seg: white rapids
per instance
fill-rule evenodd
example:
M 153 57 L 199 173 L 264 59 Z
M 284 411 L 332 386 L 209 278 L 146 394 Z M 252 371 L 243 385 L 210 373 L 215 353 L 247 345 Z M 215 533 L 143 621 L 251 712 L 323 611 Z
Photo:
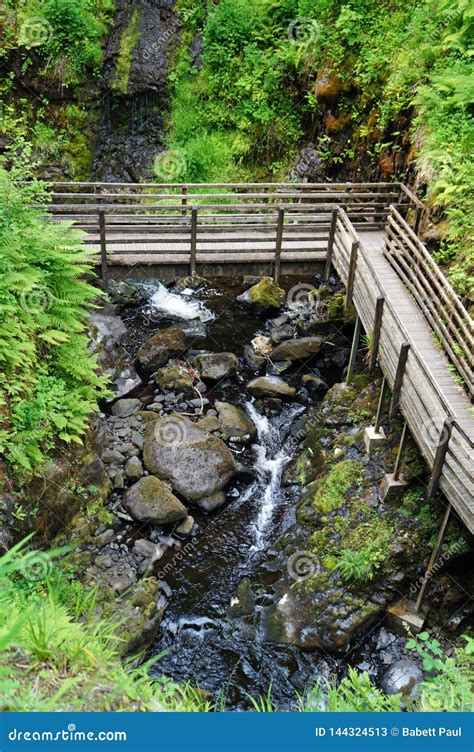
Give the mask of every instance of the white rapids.
M 152 312 L 159 312 L 165 314 L 170 318 L 175 318 L 183 320 L 192 320 L 199 319 L 203 322 L 211 321 L 215 318 L 214 314 L 210 311 L 198 300 L 192 299 L 193 291 L 186 289 L 182 294 L 170 292 L 162 283 L 157 283 L 157 289 L 151 297 L 149 303 L 150 308 Z
M 252 498 L 259 506 L 259 511 L 255 522 L 254 543 L 251 550 L 255 552 L 261 550 L 265 543 L 265 534 L 271 521 L 274 510 L 280 498 L 281 492 L 281 481 L 284 468 L 292 457 L 281 446 L 282 439 L 279 428 L 258 412 L 252 402 L 247 402 L 246 408 L 257 429 L 258 441 L 253 447 L 256 456 L 255 467 L 257 478 L 251 485 L 244 494 L 243 502 Z M 302 408 L 298 406 L 295 411 L 300 412 Z

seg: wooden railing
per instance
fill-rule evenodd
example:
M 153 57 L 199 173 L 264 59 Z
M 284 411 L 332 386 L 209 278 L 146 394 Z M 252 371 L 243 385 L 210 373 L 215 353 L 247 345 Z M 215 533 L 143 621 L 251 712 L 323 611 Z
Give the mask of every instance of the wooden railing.
M 395 207 L 391 207 L 389 212 L 385 240 L 385 256 L 398 275 L 403 281 L 417 303 L 431 327 L 440 347 L 444 350 L 464 381 L 471 397 L 474 393 L 474 372 L 473 368 L 474 336 L 474 323 L 461 301 L 441 271 L 424 245 L 402 217 Z
M 473 530 L 472 501 L 473 497 L 472 460 L 474 450 L 473 433 L 458 418 L 426 361 L 426 354 L 420 351 L 417 341 L 405 328 L 397 311 L 397 301 L 391 301 L 363 244 L 359 243 L 358 234 L 344 210 L 339 208 L 333 243 L 329 250 L 329 257 L 347 290 L 347 304 L 354 304 L 365 330 L 371 334 L 370 368 L 378 362 L 392 391 L 388 417 L 394 417 L 400 408 L 431 472 L 430 490 L 434 492 L 439 485 L 468 527 Z M 406 233 L 411 238 L 412 232 L 398 214 L 397 222 L 402 222 Z

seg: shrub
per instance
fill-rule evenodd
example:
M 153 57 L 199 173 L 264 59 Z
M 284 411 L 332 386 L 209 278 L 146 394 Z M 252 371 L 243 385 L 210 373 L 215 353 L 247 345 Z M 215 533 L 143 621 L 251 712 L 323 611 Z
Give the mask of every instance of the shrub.
M 97 374 L 96 359 L 89 353 L 86 326 L 88 308 L 98 296 L 98 291 L 84 280 L 84 276 L 91 273 L 91 256 L 82 243 L 82 235 L 65 224 L 48 222 L 31 203 L 43 200 L 43 188 L 40 183 L 21 184 L 2 168 L 0 172 L 0 187 L 3 197 L 0 207 L 0 359 L 3 377 L 0 387 L 0 406 L 2 417 L 0 436 L 0 453 L 19 471 L 33 472 L 38 469 L 57 440 L 68 443 L 79 442 L 88 425 L 90 416 L 97 409 L 97 399 L 105 389 L 105 380 Z

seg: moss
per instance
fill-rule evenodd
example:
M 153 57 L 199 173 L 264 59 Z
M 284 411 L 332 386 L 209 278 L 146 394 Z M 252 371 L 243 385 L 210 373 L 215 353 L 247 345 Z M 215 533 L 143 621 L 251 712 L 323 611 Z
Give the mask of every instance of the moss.
M 284 303 L 286 296 L 285 291 L 281 288 L 274 284 L 270 277 L 264 277 L 257 284 L 252 286 L 248 291 L 250 299 L 255 304 L 264 309 L 279 308 Z
M 133 53 L 140 36 L 140 17 L 139 8 L 134 8 L 128 24 L 122 33 L 120 40 L 118 57 L 115 72 L 115 76 L 113 84 L 113 88 L 121 94 L 127 94 L 128 90 Z
M 360 462 L 349 460 L 344 460 L 334 466 L 326 477 L 322 480 L 316 493 L 313 499 L 313 507 L 318 513 L 327 514 L 341 507 L 345 499 L 345 496 L 350 487 L 356 484 L 362 479 L 363 467 Z

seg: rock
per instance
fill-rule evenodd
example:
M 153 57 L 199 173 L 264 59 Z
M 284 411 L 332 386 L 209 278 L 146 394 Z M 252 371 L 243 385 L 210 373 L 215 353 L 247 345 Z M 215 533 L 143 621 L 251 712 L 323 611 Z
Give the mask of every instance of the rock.
M 286 298 L 286 294 L 284 290 L 275 285 L 270 277 L 263 277 L 258 283 L 252 286 L 236 299 L 240 302 L 255 306 L 264 310 L 279 309 L 283 304 Z
M 285 361 L 281 361 L 271 362 L 270 361 L 267 370 L 267 374 L 271 376 L 278 376 L 290 368 L 292 364 L 292 362 L 288 360 Z
M 140 557 L 155 561 L 160 559 L 163 554 L 163 549 L 159 546 L 151 541 L 144 539 L 138 539 L 134 544 L 133 549 L 133 553 Z
M 110 280 L 108 286 L 108 293 L 110 298 L 113 302 L 123 306 L 129 306 L 136 305 L 143 301 L 144 297 L 140 290 L 136 287 L 123 280 L 121 281 Z
M 230 439 L 242 439 L 246 438 L 250 441 L 256 434 L 256 429 L 254 424 L 248 415 L 240 408 L 232 404 L 224 402 L 216 401 L 215 406 L 218 412 L 222 432 L 225 438 Z
M 237 369 L 238 365 L 238 358 L 232 353 L 227 353 L 213 353 L 196 356 L 193 360 L 193 364 L 199 372 L 202 379 L 207 380 L 217 381 L 227 376 Z
M 245 360 L 250 367 L 255 370 L 259 369 L 268 361 L 265 357 L 258 355 L 255 351 L 252 346 L 246 345 L 244 349 L 244 356 Z
M 302 379 L 303 384 L 312 391 L 320 391 L 324 390 L 328 388 L 328 386 L 325 381 L 321 378 L 311 374 L 305 374 Z
M 255 611 L 255 601 L 254 594 L 252 590 L 250 579 L 244 578 L 238 585 L 234 594 L 231 599 L 230 605 L 227 609 L 227 615 L 231 618 L 236 618 L 244 616 L 251 616 Z
M 185 352 L 188 346 L 188 339 L 185 332 L 177 327 L 169 327 L 158 332 L 148 339 L 140 349 L 137 354 L 138 361 L 143 368 L 148 371 L 154 371 L 166 365 L 170 359 L 179 357 Z
M 288 324 L 272 328 L 270 332 L 271 340 L 275 345 L 285 340 L 292 339 L 294 335 L 293 327 L 289 324 Z
M 139 399 L 120 399 L 113 405 L 112 410 L 113 415 L 120 418 L 126 418 L 138 413 L 141 408 L 141 403 Z
M 184 417 L 176 414 L 172 414 L 156 421 L 147 431 L 145 441 L 143 457 L 146 468 L 161 479 L 170 481 L 173 488 L 186 499 L 193 502 L 221 491 L 235 473 L 235 461 L 233 455 L 222 440 L 203 431 Z
M 218 417 L 214 415 L 207 415 L 196 423 L 196 426 L 202 430 L 211 433 L 221 430 L 221 423 Z
M 289 385 L 282 379 L 276 376 L 267 376 L 254 379 L 247 384 L 249 391 L 256 395 L 280 395 L 284 397 L 293 397 L 297 391 Z
M 294 167 L 290 173 L 289 179 L 300 182 L 302 179 L 307 178 L 316 182 L 320 182 L 320 179 L 324 176 L 325 164 L 311 143 L 301 149 L 299 153 Z
M 124 463 L 125 459 L 124 455 L 116 449 L 111 448 L 109 449 L 105 449 L 102 453 L 102 458 L 101 456 L 102 461 L 106 464 L 119 463 Z
M 125 463 L 125 473 L 127 477 L 131 480 L 136 480 L 140 479 L 143 475 L 143 467 L 141 462 L 138 457 L 132 457 Z
M 175 531 L 175 534 L 180 537 L 184 538 L 188 537 L 191 533 L 194 525 L 194 518 L 188 515 L 177 527 Z
M 384 674 L 381 680 L 381 688 L 386 694 L 391 695 L 401 693 L 409 696 L 410 699 L 414 699 L 417 694 L 417 687 L 419 683 L 423 681 L 423 673 L 416 663 L 408 659 L 402 659 L 394 663 Z
M 114 488 L 119 490 L 124 488 L 124 475 L 122 470 L 118 469 L 115 473 L 114 478 Z
M 274 362 L 280 360 L 286 360 L 305 359 L 310 357 L 318 352 L 323 342 L 322 338 L 314 336 L 295 339 L 286 341 L 277 346 L 272 352 L 272 359 Z
M 187 516 L 186 508 L 173 494 L 168 485 L 158 478 L 151 475 L 140 479 L 126 493 L 124 499 L 124 505 L 136 520 L 158 525 L 175 522 Z
M 191 391 L 194 379 L 189 370 L 184 363 L 177 361 L 173 361 L 168 364 L 153 374 L 153 377 L 162 389 L 176 391 Z
M 196 506 L 203 511 L 209 513 L 213 512 L 224 504 L 226 500 L 226 494 L 220 491 L 216 493 L 202 498 L 194 502 Z

